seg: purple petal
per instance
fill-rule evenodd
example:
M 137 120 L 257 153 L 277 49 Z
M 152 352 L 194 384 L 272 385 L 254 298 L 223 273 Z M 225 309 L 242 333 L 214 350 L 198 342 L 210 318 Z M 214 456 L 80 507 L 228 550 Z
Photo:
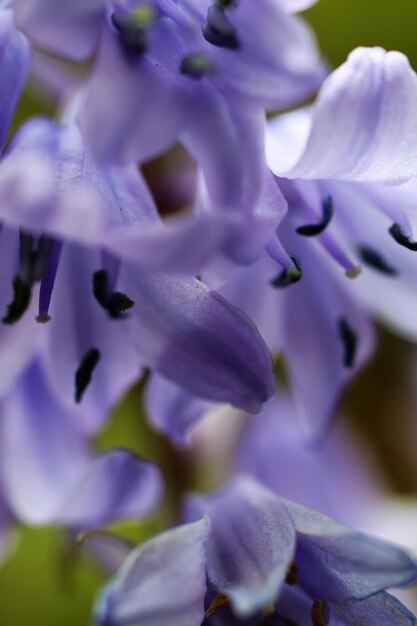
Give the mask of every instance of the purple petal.
M 153 367 L 165 377 L 180 385 L 193 394 L 219 402 L 229 402 L 241 408 L 257 412 L 262 404 L 273 392 L 275 384 L 272 372 L 271 357 L 255 326 L 244 314 L 198 280 L 181 280 L 164 275 L 138 272 L 132 267 L 125 267 L 126 290 L 136 303 L 135 311 L 128 323 L 132 341 L 147 364 Z
M 344 431 L 333 433 L 318 447 L 307 446 L 300 436 L 294 405 L 285 392 L 281 391 L 266 404 L 261 414 L 254 419 L 249 419 L 240 441 L 235 462 L 235 471 L 249 473 L 281 497 L 290 499 L 332 516 L 346 523 L 358 524 L 363 522 L 379 501 L 380 489 L 374 478 L 365 455 L 361 455 L 355 446 L 357 442 Z
M 204 519 L 198 522 L 179 527 L 162 534 L 135 549 L 125 562 L 114 579 L 102 591 L 96 606 L 95 619 L 100 626 L 121 626 L 128 623 L 139 623 L 143 626 L 195 626 L 204 620 L 204 598 L 206 591 L 205 558 L 205 546 L 209 529 L 208 521 Z
M 69 419 L 69 415 L 62 410 L 48 391 L 39 365 L 35 363 L 21 377 L 11 393 L 2 401 L 0 426 L 1 466 L 2 481 L 7 499 L 14 512 L 22 519 L 30 523 L 44 523 L 52 520 L 61 502 L 72 486 L 78 471 L 87 461 L 87 451 L 85 443 L 75 431 Z
M 302 265 L 305 269 L 304 276 L 300 282 L 288 288 L 281 296 L 281 312 L 283 323 L 282 347 L 289 373 L 291 388 L 300 422 L 308 437 L 316 440 L 322 438 L 333 421 L 343 390 L 371 356 L 374 345 L 374 331 L 371 321 L 350 288 L 347 277 L 341 276 L 339 281 L 326 266 L 328 259 L 324 259 L 305 246 L 301 258 Z M 352 362 L 347 362 L 347 348 L 341 336 L 341 324 L 347 324 L 356 337 L 355 353 Z
M 235 93 L 248 97 L 263 108 L 280 108 L 300 100 L 311 94 L 320 84 L 325 74 L 325 67 L 318 52 L 312 32 L 302 20 L 289 14 L 283 4 L 274 0 L 260 0 L 256 2 L 241 2 L 231 8 L 228 14 L 239 38 L 240 46 L 239 50 L 229 50 L 206 44 L 205 51 L 215 62 L 219 69 L 218 79 L 214 79 L 224 93 Z
M 157 269 L 168 269 L 195 271 L 201 267 L 220 244 L 224 228 L 219 219 L 207 214 L 196 214 L 162 221 L 158 214 L 153 198 L 136 166 L 116 167 L 98 167 L 85 150 L 80 132 L 76 125 L 63 126 L 46 119 L 35 119 L 24 125 L 15 137 L 0 167 L 0 216 L 8 223 L 39 233 L 46 232 L 91 245 L 98 245 L 135 262 Z
M 43 328 L 45 335 L 45 347 L 42 351 L 41 357 L 49 384 L 62 405 L 69 410 L 79 429 L 85 433 L 95 432 L 102 424 L 115 404 L 127 390 L 141 375 L 142 367 L 138 353 L 132 345 L 127 333 L 128 319 L 111 319 L 95 298 L 93 294 L 93 274 L 103 268 L 102 256 L 98 250 L 92 250 L 69 244 L 64 244 L 51 302 L 50 311 L 51 320 Z M 92 374 L 92 378 L 78 405 L 75 399 L 75 375 L 85 355 L 92 347 L 100 351 L 100 359 Z
M 6 137 L 13 114 L 21 91 L 28 75 L 30 63 L 30 47 L 28 42 L 24 35 L 14 28 L 13 17 L 12 11 L 7 9 L 0 9 L 0 68 L 1 72 L 0 93 L 0 145 L 2 145 Z
M 316 4 L 317 0 L 284 0 L 284 4 L 286 8 L 289 12 L 296 12 L 303 11 L 307 9 Z
M 15 0 L 14 6 L 16 26 L 30 38 L 36 45 L 53 53 L 76 60 L 80 60 L 92 53 L 98 39 L 101 15 L 104 11 L 105 0 L 64 0 Z
M 410 611 L 395 597 L 387 593 L 383 592 L 362 601 L 353 604 L 332 606 L 331 611 L 332 619 L 334 615 L 338 621 L 344 626 L 356 626 L 362 623 L 368 626 L 409 626 L 415 626 L 417 620 L 415 615 Z
M 109 451 L 94 459 L 90 457 L 85 441 L 74 428 L 72 415 L 60 407 L 48 390 L 40 366 L 35 362 L 27 371 L 13 391 L 4 400 L 1 407 L 0 437 L 2 482 L 7 500 L 15 514 L 21 519 L 32 524 L 56 523 L 79 528 L 89 528 L 108 523 L 120 518 L 135 517 L 149 513 L 158 504 L 161 490 L 160 473 L 155 467 L 124 450 Z
M 336 209 L 335 222 L 345 235 L 346 239 L 351 247 L 366 246 L 377 252 L 394 271 L 394 276 L 384 273 L 364 264 L 361 276 L 354 284 L 355 291 L 367 307 L 402 335 L 414 341 L 417 337 L 417 320 L 413 312 L 416 306 L 414 284 L 417 268 L 417 260 L 415 253 L 398 244 L 389 233 L 389 229 L 395 220 L 395 213 L 411 225 L 411 229 L 417 234 L 417 221 L 415 217 L 417 194 L 415 180 L 400 186 L 390 187 L 374 184 L 357 184 L 329 181 L 322 184 L 323 192 L 332 194 Z M 411 240 L 415 236 L 411 232 Z
M 297 531 L 297 548 L 295 559 L 299 567 L 299 581 L 312 597 L 320 598 L 338 603 L 362 600 L 385 589 L 409 584 L 417 579 L 417 561 L 410 552 L 390 543 L 356 531 L 335 521 L 328 517 L 297 504 L 287 501 L 286 506 Z
M 165 149 L 175 141 L 186 120 L 186 96 L 180 89 L 171 74 L 161 64 L 156 68 L 154 63 L 146 57 L 130 63 L 114 35 L 107 29 L 103 36 L 97 61 L 89 82 L 85 102 L 81 112 L 81 123 L 86 136 L 88 145 L 94 156 L 101 161 L 122 162 L 134 162 L 152 157 Z
M 160 472 L 155 466 L 137 457 L 128 450 L 120 449 L 113 449 L 91 460 L 83 469 L 79 471 L 76 479 L 68 493 L 65 500 L 55 514 L 55 521 L 61 524 L 80 528 L 92 528 L 107 524 L 111 521 L 128 518 L 133 519 L 149 514 L 155 510 L 161 499 L 162 485 Z
M 271 492 L 257 483 L 248 479 L 242 479 L 214 495 L 206 497 L 193 497 L 188 504 L 191 515 L 206 514 L 210 517 L 212 528 L 207 547 L 208 575 L 211 581 L 218 590 L 229 596 L 235 612 L 242 617 L 247 617 L 266 607 L 277 597 L 294 553 L 295 535 L 292 523 L 279 499 Z
M 0 491 L 0 562 L 4 559 L 6 555 L 12 544 L 13 540 L 11 536 L 13 524 L 12 517 L 5 501 L 2 493 Z
M 404 55 L 398 52 L 387 52 L 380 48 L 357 48 L 349 57 L 346 63 L 334 72 L 325 82 L 320 92 L 314 111 L 312 128 L 306 149 L 300 160 L 286 176 L 312 179 L 335 178 L 349 180 L 361 180 L 400 183 L 414 176 L 417 169 L 417 111 L 415 105 L 417 97 L 417 78 Z
M 186 446 L 188 442 L 189 433 L 192 428 L 206 412 L 211 405 L 209 402 L 191 394 L 186 390 L 161 377 L 153 375 L 147 387 L 146 394 L 146 403 L 148 419 L 156 430 L 169 436 L 174 443 L 181 447 Z

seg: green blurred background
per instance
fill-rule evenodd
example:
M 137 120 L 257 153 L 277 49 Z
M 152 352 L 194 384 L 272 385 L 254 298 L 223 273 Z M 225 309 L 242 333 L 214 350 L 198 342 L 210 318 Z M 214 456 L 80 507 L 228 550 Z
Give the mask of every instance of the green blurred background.
M 83 554 L 72 546 L 57 529 L 20 529 L 16 534 L 16 546 L 8 560 L 0 569 L 0 626 L 21 626 L 29 624 L 48 626 L 83 626 L 88 624 L 92 601 L 98 585 L 102 582 L 103 576 Z M 414 385 L 408 374 L 411 361 L 417 368 L 417 362 L 414 347 L 381 331 L 382 345 L 376 358 L 348 393 L 346 406 L 362 433 L 374 433 L 376 453 L 387 474 L 386 478 L 395 491 L 408 494 L 417 493 L 417 455 L 413 454 L 416 439 L 409 436 L 410 432 L 416 433 Z M 413 66 L 417 69 L 417 0 L 322 0 L 305 15 L 315 29 L 322 51 L 334 66 L 343 62 L 350 50 L 359 45 L 381 45 L 389 49 L 398 49 L 407 54 Z M 119 408 L 106 431 L 100 439 L 99 446 L 123 445 L 147 452 L 147 456 L 152 456 L 155 446 L 161 446 L 161 440 L 144 431 L 136 410 L 137 390 L 134 390 Z M 37 108 L 37 103 L 28 95 L 20 108 L 19 115 L 25 117 Z M 122 528 L 135 537 L 144 536 L 152 525 L 148 523 L 139 528 Z M 381 385 L 385 385 L 390 380 L 390 394 L 381 396 Z M 392 413 L 396 418 L 396 429 L 392 428 Z

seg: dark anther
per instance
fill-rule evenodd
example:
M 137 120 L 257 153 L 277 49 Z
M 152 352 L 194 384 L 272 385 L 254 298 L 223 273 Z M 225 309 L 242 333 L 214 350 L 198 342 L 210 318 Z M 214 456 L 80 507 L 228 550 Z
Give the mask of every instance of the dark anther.
M 207 14 L 207 22 L 202 27 L 202 32 L 205 39 L 214 46 L 236 50 L 240 48 L 240 42 L 235 29 L 226 14 L 224 8 L 221 4 L 215 3 L 209 7 Z
M 331 196 L 328 196 L 322 200 L 322 219 L 319 223 L 315 224 L 302 225 L 296 229 L 296 232 L 301 235 L 309 237 L 318 235 L 324 231 L 329 224 L 333 216 L 333 200 Z
M 379 252 L 372 248 L 364 245 L 359 245 L 357 249 L 359 256 L 362 262 L 376 270 L 387 275 L 394 276 L 398 273 L 396 269 L 389 264 L 386 260 Z
M 104 270 L 99 270 L 93 274 L 93 293 L 96 299 L 99 303 L 108 313 L 110 317 L 114 319 L 122 317 L 122 314 L 134 306 L 134 302 L 126 295 L 120 292 L 114 292 L 108 293 L 108 273 Z
M 282 271 L 276 278 L 271 281 L 271 285 L 276 288 L 283 288 L 296 283 L 302 278 L 303 272 L 299 260 L 294 256 L 290 257 L 294 264 L 293 266 L 289 268 Z
M 400 224 L 395 223 L 389 228 L 389 232 L 396 242 L 403 246 L 409 250 L 413 251 L 417 251 L 417 242 L 408 237 L 404 235 L 401 231 Z
M 148 38 L 146 26 L 138 25 L 134 19 L 130 16 L 122 15 L 118 13 L 113 13 L 111 17 L 112 23 L 118 32 L 125 50 L 128 53 L 138 57 L 142 56 L 148 50 Z
M 6 316 L 1 319 L 4 324 L 12 325 L 20 319 L 28 308 L 30 303 L 32 292 L 32 286 L 22 281 L 21 277 L 18 274 L 13 281 L 13 288 L 14 294 L 12 302 L 7 307 Z
M 321 600 L 316 600 L 313 604 L 311 610 L 311 618 L 313 626 L 328 626 L 330 619 L 330 611 L 328 605 L 325 601 Z
M 95 348 L 92 348 L 85 353 L 77 370 L 75 376 L 75 402 L 80 403 L 85 391 L 90 383 L 92 378 L 92 374 L 100 359 L 100 354 L 99 350 Z
M 210 58 L 201 53 L 196 53 L 194 54 L 189 54 L 182 59 L 180 67 L 180 72 L 194 79 L 198 79 L 216 72 L 216 65 Z
M 218 4 L 222 5 L 225 8 L 230 8 L 233 6 L 237 6 L 237 0 L 217 0 Z
M 296 585 L 298 581 L 298 569 L 297 564 L 293 561 L 292 561 L 287 571 L 285 582 L 290 585 Z
M 339 323 L 339 332 L 340 338 L 344 346 L 344 354 L 343 363 L 346 368 L 350 368 L 354 367 L 357 350 L 358 341 L 358 337 L 354 329 L 350 325 L 346 318 L 340 318 Z

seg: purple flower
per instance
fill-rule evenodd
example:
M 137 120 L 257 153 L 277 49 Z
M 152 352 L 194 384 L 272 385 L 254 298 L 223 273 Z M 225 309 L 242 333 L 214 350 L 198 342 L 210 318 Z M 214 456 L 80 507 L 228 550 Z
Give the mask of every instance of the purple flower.
M 206 625 L 242 624 L 259 625 L 264 618 L 271 623 L 326 624 L 329 618 L 342 626 L 359 623 L 391 625 L 394 616 L 399 624 L 415 624 L 415 617 L 394 598 L 385 592 L 388 587 L 408 585 L 417 579 L 417 565 L 414 557 L 404 549 L 355 531 L 321 514 L 278 497 L 261 485 L 247 478 L 241 478 L 215 494 L 191 498 L 188 503 L 188 517 L 196 519 L 205 516 L 198 522 L 169 532 L 136 549 L 127 559 L 119 572 L 100 594 L 95 613 L 97 623 L 103 626 L 117 626 L 129 623 L 148 624 L 152 626 L 186 624 L 197 626 L 203 622 L 202 610 L 205 588 L 203 584 L 205 566 L 209 583 L 209 593 L 206 598 Z M 180 552 L 172 556 L 173 546 Z M 161 598 L 161 588 L 166 591 Z
M 257 209 L 267 203 L 268 184 L 263 145 L 265 107 L 279 107 L 301 99 L 316 88 L 324 75 L 324 70 L 309 29 L 290 12 L 306 5 L 263 0 L 255 5 L 247 0 L 227 6 L 207 0 L 197 2 L 165 0 L 139 1 L 125 0 L 66 3 L 47 0 L 16 1 L 16 24 L 41 48 L 79 60 L 95 50 L 93 68 L 81 90 L 79 101 L 79 117 L 89 148 L 95 157 L 107 162 L 133 162 L 151 157 L 178 141 L 183 144 L 201 168 L 204 179 L 204 204 L 217 218 L 225 232 L 222 251 L 239 264 L 253 262 L 279 222 L 277 210 L 272 214 Z M 204 232 L 204 216 L 199 215 L 200 233 Z
M 62 126 L 47 120 L 36 119 L 24 126 L 14 140 L 0 166 L 0 218 L 6 225 L 2 234 L 11 244 L 3 249 L 8 277 L 6 286 L 14 285 L 14 294 L 10 294 L 2 332 L 7 342 L 10 330 L 16 340 L 15 327 L 35 335 L 33 341 L 16 352 L 16 373 L 37 353 L 45 370 L 46 378 L 62 404 L 72 411 L 78 401 L 85 431 L 94 431 L 123 392 L 139 376 L 142 364 L 153 366 L 164 375 L 197 394 L 219 401 L 229 401 L 256 411 L 273 390 L 270 356 L 256 329 L 247 317 L 196 279 L 179 278 L 153 271 L 160 262 L 159 249 L 168 254 L 170 230 L 162 225 L 151 197 L 138 171 L 132 167 L 100 168 L 89 158 L 76 125 Z M 29 305 L 31 293 L 38 295 L 38 321 L 50 323 L 39 326 L 25 310 Z M 175 226 L 169 254 L 175 257 L 178 243 Z

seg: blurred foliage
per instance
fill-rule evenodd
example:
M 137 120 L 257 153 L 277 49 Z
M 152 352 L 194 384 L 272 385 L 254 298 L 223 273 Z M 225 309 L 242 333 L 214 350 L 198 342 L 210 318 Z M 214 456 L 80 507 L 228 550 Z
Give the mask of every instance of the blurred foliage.
M 9 559 L 0 570 L 0 624 L 10 626 L 22 626 L 30 623 L 45 626 L 87 626 L 93 599 L 104 575 L 65 534 L 56 529 L 34 529 L 18 528 L 16 547 Z M 414 404 L 410 399 L 414 389 L 408 389 L 408 396 L 404 397 L 409 362 L 413 359 L 416 367 L 415 348 L 390 336 L 384 331 L 382 345 L 377 357 L 367 368 L 348 394 L 346 406 L 363 433 L 374 433 L 376 446 L 382 465 L 388 468 L 389 479 L 393 487 L 404 492 L 417 491 L 417 456 L 412 453 L 415 448 L 415 438 L 408 436 L 411 429 L 416 435 Z M 359 45 L 381 45 L 389 49 L 398 49 L 407 54 L 412 64 L 417 68 L 417 4 L 416 0 L 341 0 L 322 0 L 305 15 L 313 26 L 322 50 L 331 64 L 335 66 L 344 61 L 350 50 Z M 164 458 L 163 470 L 168 483 L 168 492 L 174 483 L 173 477 L 186 467 L 188 457 L 181 457 L 159 436 L 146 427 L 144 417 L 138 410 L 139 389 L 135 388 L 120 405 L 95 444 L 100 451 L 114 445 L 128 447 L 150 459 Z M 142 540 L 176 515 L 177 494 L 173 493 L 165 503 L 159 516 L 140 523 L 117 525 L 116 530 L 137 541 Z M 13 126 L 15 130 L 26 117 L 48 110 L 32 95 L 27 95 L 21 102 Z M 389 380 L 389 394 L 384 391 Z

